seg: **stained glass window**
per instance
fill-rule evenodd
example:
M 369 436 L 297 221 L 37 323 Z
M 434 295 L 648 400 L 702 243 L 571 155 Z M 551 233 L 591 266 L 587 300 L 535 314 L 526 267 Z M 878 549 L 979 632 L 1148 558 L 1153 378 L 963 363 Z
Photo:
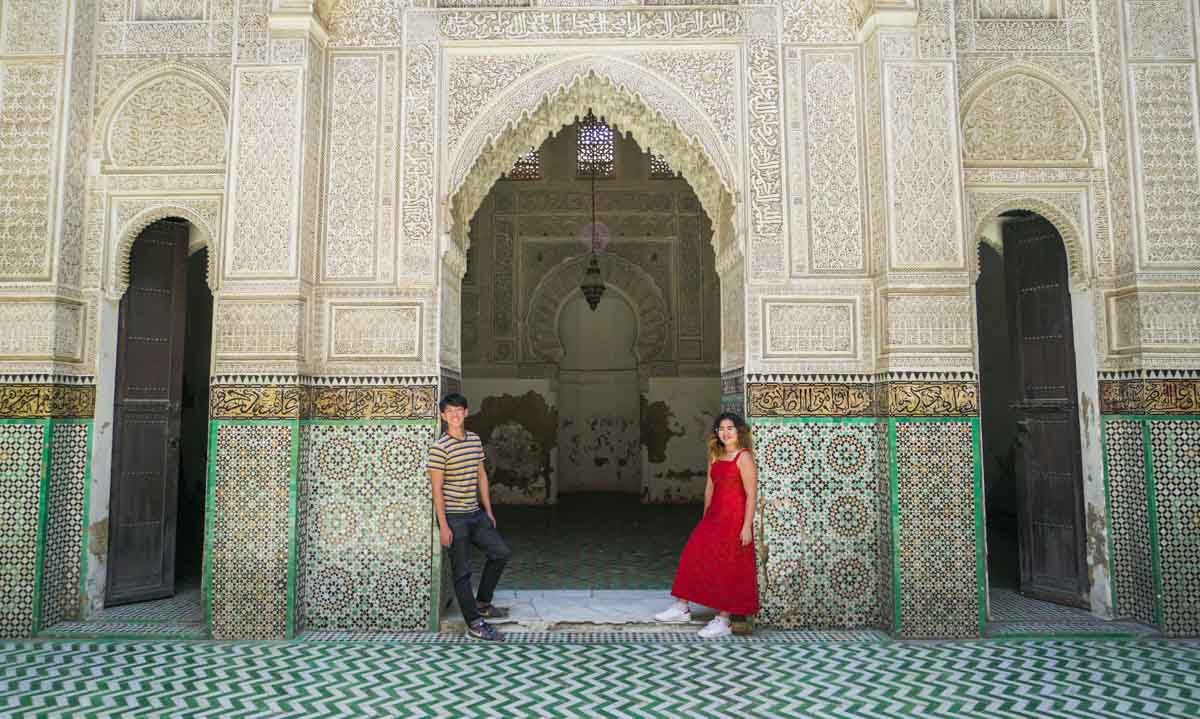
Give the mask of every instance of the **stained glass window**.
M 599 119 L 589 110 L 588 114 L 579 124 L 577 130 L 577 175 L 585 177 L 612 177 L 615 171 L 614 152 L 614 130 Z
M 651 153 L 649 163 L 649 174 L 652 179 L 673 179 L 679 176 L 677 172 L 673 169 L 663 155 Z
M 505 179 L 514 180 L 538 180 L 542 179 L 540 159 L 540 154 L 537 148 L 531 147 L 527 153 L 518 158 L 512 169 L 504 175 Z

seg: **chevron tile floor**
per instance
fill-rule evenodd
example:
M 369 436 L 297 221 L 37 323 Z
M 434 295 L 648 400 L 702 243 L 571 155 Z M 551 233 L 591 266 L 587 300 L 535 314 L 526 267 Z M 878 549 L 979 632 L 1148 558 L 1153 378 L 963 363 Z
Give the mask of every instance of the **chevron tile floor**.
M 47 641 L 0 644 L 0 717 L 306 717 L 550 717 L 567 718 L 738 717 L 955 717 L 1119 718 L 1200 716 L 1200 643 L 1156 641 L 1065 641 L 937 643 L 773 642 L 537 644 L 429 643 L 251 643 L 131 641 L 94 642 Z

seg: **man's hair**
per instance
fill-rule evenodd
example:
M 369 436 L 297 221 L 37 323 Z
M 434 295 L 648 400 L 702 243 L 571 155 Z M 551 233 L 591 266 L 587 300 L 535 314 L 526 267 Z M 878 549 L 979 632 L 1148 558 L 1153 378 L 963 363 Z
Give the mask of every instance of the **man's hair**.
M 438 405 L 439 413 L 445 411 L 448 406 L 460 407 L 464 409 L 468 409 L 468 401 L 464 395 L 456 392 L 451 392 L 443 396 Z

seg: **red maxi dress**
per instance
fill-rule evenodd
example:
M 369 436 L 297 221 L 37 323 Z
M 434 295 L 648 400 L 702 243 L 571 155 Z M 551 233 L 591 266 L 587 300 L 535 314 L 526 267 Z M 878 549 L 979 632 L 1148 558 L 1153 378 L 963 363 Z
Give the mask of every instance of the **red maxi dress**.
M 715 460 L 709 469 L 714 487 L 710 505 L 686 544 L 680 559 L 671 594 L 677 598 L 732 614 L 751 615 L 759 611 L 754 543 L 743 546 L 739 538 L 745 514 L 746 495 L 737 464 L 743 449 L 732 460 Z

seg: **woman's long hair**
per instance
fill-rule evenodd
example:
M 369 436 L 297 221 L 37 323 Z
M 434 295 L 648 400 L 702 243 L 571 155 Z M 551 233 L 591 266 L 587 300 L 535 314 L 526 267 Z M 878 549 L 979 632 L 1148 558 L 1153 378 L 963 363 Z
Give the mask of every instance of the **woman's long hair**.
M 710 436 L 707 443 L 709 460 L 711 462 L 725 455 L 725 447 L 718 437 L 717 431 L 721 423 L 725 420 L 730 420 L 738 432 L 738 442 L 741 449 L 752 451 L 753 442 L 749 427 L 741 416 L 732 412 L 723 412 L 714 419 Z

